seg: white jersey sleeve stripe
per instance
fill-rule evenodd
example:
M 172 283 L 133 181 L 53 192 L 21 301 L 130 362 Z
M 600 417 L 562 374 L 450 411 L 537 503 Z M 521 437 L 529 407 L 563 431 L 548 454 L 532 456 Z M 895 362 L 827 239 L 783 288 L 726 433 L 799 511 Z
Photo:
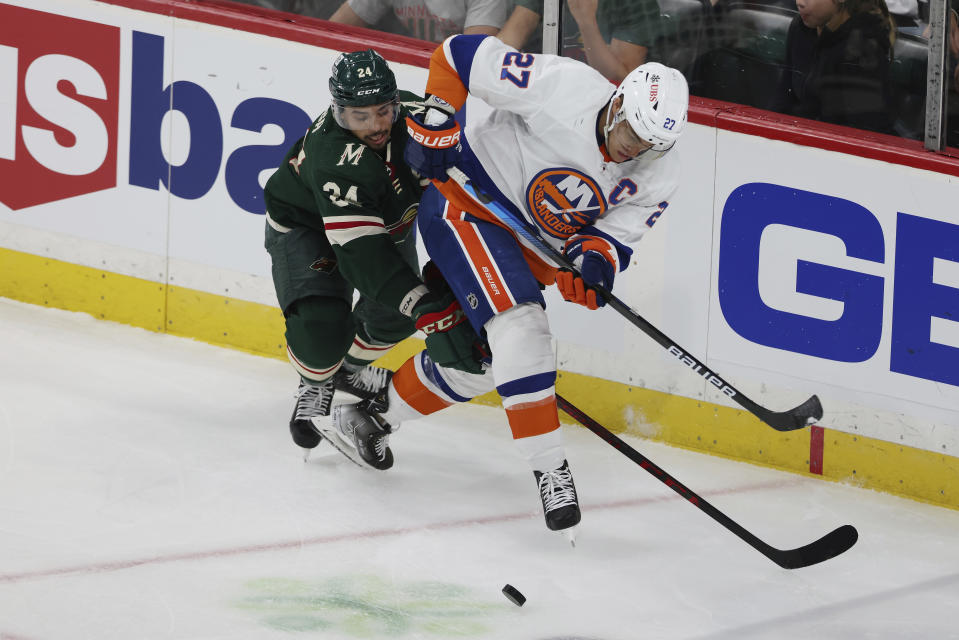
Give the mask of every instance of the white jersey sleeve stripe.
M 360 237 L 387 233 L 383 220 L 379 217 L 369 216 L 342 216 L 324 220 L 324 226 L 327 237 L 332 244 L 339 245 L 344 245 Z

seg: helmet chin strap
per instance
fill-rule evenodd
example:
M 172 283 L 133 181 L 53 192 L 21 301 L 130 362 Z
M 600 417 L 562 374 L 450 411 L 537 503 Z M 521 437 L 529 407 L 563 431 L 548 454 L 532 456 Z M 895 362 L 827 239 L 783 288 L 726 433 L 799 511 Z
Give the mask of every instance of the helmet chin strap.
M 612 128 L 625 119 L 625 114 L 622 107 L 613 114 L 612 106 L 615 99 L 623 94 L 617 93 L 613 95 L 608 104 L 607 114 L 603 129 L 604 141 L 608 150 L 609 146 L 609 134 Z M 646 153 L 650 149 L 645 149 L 630 159 L 635 159 Z
M 613 114 L 613 103 L 617 97 L 622 94 L 615 93 L 611 98 L 607 106 L 607 112 L 606 119 L 603 130 L 604 142 L 608 150 L 609 142 L 609 131 L 617 124 L 616 117 L 614 117 L 620 113 Z

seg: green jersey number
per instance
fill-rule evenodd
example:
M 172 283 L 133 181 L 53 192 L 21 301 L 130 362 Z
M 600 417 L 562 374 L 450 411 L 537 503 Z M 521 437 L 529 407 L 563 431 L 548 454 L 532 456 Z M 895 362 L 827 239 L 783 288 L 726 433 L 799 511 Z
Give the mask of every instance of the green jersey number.
M 330 181 L 323 185 L 323 191 L 327 193 L 332 203 L 338 207 L 345 207 L 351 204 L 358 205 L 358 190 L 356 185 L 351 185 L 347 191 L 345 198 L 340 198 L 341 191 L 339 186 L 334 182 Z

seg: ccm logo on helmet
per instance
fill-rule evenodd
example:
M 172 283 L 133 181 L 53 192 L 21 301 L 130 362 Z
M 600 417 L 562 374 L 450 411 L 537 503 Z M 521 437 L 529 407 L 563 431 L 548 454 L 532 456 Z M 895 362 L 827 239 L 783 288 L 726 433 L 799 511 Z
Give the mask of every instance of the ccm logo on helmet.
M 427 135 L 408 126 L 407 130 L 411 138 L 419 144 L 425 147 L 437 149 L 445 149 L 453 146 L 459 143 L 460 139 L 460 130 L 455 133 L 442 136 L 435 136 Z

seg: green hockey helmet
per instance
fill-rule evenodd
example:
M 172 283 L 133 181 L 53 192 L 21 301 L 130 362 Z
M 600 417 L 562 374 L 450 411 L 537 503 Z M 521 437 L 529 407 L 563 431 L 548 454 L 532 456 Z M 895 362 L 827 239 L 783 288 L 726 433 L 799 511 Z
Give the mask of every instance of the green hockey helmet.
M 339 126 L 345 126 L 341 117 L 344 107 L 359 107 L 383 104 L 392 102 L 396 104 L 394 119 L 398 116 L 398 90 L 394 74 L 383 57 L 373 49 L 341 54 L 334 61 L 329 82 L 329 89 L 332 99 L 334 116 Z

